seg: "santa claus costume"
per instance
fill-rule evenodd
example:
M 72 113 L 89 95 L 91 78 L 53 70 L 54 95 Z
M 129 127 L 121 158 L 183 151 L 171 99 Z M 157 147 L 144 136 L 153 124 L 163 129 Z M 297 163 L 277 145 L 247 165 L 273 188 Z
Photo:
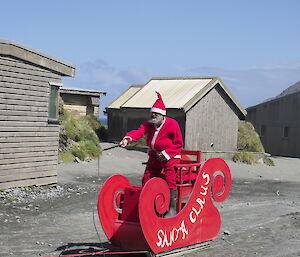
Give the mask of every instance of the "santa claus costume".
M 136 130 L 131 131 L 125 135 L 124 139 L 131 141 L 139 140 L 143 135 L 147 135 L 146 142 L 149 148 L 148 153 L 149 157 L 144 175 L 142 181 L 143 186 L 151 177 L 161 177 L 166 181 L 170 189 L 176 189 L 176 173 L 173 166 L 180 163 L 180 156 L 183 145 L 182 135 L 178 123 L 173 119 L 166 117 L 166 108 L 159 92 L 157 92 L 158 98 L 152 107 L 151 112 L 163 115 L 163 119 L 160 125 L 157 127 L 149 121 L 145 122 Z M 165 158 L 160 158 L 161 154 Z

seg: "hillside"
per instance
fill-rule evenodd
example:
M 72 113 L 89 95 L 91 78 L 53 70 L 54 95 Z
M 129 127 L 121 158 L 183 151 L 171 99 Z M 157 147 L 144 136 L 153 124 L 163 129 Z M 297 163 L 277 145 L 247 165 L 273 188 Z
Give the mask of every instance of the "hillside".
M 290 86 L 284 90 L 277 96 L 275 97 L 277 98 L 282 97 L 286 95 L 295 93 L 300 91 L 300 81 L 298 81 L 298 82 Z

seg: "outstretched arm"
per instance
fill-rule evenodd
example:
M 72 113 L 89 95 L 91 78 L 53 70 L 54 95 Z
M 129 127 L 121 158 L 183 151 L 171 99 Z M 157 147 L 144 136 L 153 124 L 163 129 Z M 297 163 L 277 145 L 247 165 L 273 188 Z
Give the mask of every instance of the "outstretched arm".
M 124 137 L 120 143 L 121 148 L 122 147 L 126 147 L 127 146 L 129 142 L 138 140 L 139 139 L 146 133 L 146 128 L 147 124 L 145 123 L 144 123 L 140 125 L 140 126 L 137 130 L 133 130 L 127 133 Z

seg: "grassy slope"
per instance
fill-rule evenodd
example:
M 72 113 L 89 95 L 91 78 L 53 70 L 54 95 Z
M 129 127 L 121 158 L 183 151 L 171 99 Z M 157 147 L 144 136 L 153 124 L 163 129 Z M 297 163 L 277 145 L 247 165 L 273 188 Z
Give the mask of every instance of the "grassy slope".
M 233 158 L 233 161 L 237 162 L 241 162 L 249 164 L 253 164 L 257 163 L 257 162 L 252 152 L 264 152 L 264 148 L 262 144 L 259 136 L 256 132 L 253 126 L 250 122 L 245 122 L 241 121 L 239 122 L 238 133 L 238 145 L 237 147 L 240 152 L 236 153 Z M 268 157 L 264 157 L 263 162 L 264 160 L 264 163 L 270 166 L 274 166 L 274 162 L 269 158 Z
M 63 103 L 60 101 L 59 116 L 61 123 L 59 149 L 59 160 L 67 162 L 73 162 L 76 156 L 82 161 L 93 159 L 97 157 L 101 154 L 100 139 L 101 136 L 105 140 L 107 128 L 103 126 L 95 116 L 91 115 L 87 116 L 77 119 L 72 116 L 70 112 L 69 112 L 63 108 Z

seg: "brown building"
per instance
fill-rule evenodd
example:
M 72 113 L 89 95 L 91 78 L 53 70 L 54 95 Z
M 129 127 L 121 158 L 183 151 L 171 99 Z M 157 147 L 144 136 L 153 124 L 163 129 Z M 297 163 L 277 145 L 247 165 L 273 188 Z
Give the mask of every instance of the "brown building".
M 59 138 L 58 103 L 59 89 L 62 85 L 62 76 L 74 76 L 75 70 L 74 66 L 58 59 L 12 41 L 4 40 L 0 39 L 0 188 L 16 187 L 20 186 L 48 184 L 57 182 L 58 145 Z
M 167 109 L 167 116 L 171 117 L 177 120 L 181 128 L 183 135 L 185 144 L 184 148 L 188 150 L 201 150 L 206 153 L 204 157 L 217 156 L 228 158 L 236 151 L 237 145 L 238 119 L 245 119 L 246 110 L 241 106 L 222 81 L 217 77 L 198 78 L 190 77 L 185 78 L 153 78 L 143 86 L 132 86 L 117 98 L 106 108 L 108 119 L 109 140 L 113 141 L 122 139 L 126 132 L 137 128 L 141 123 L 149 118 L 149 110 L 156 99 L 155 90 L 159 90 L 162 96 Z
M 123 109 L 121 112 L 121 106 L 140 90 L 144 85 L 132 85 L 126 90 L 110 103 L 106 109 L 108 128 L 108 139 L 109 141 L 113 141 L 120 140 L 124 134 L 127 130 L 128 129 L 123 127 L 123 115 L 122 117 Z
M 94 116 L 99 117 L 99 109 L 101 97 L 106 95 L 106 92 L 97 91 L 84 89 L 61 87 L 60 90 L 60 95 L 62 98 L 64 102 L 64 108 L 71 112 L 74 116 L 83 116 L 91 114 L 96 115 Z

